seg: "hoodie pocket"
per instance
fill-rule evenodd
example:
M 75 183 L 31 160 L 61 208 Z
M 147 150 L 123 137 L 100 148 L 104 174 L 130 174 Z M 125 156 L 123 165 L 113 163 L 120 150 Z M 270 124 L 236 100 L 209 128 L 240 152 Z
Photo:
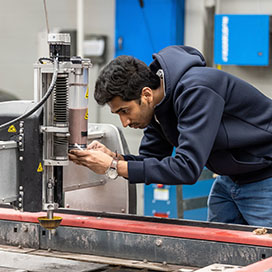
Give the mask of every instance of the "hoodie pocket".
M 271 165 L 272 161 L 257 157 L 251 154 L 237 150 L 232 151 L 217 151 L 211 154 L 208 162 L 214 170 L 217 173 L 221 175 L 232 175 L 243 174 L 253 172 L 267 167 Z

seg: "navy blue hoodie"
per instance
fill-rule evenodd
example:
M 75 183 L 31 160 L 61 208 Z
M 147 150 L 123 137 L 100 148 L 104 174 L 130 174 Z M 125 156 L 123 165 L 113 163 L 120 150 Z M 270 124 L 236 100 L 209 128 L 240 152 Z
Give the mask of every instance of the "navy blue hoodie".
M 232 75 L 217 69 L 206 67 L 204 59 L 200 52 L 195 49 L 184 46 L 169 46 L 153 56 L 154 60 L 149 67 L 155 72 L 160 68 L 164 70 L 165 80 L 165 96 L 161 103 L 155 107 L 155 115 L 151 122 L 144 131 L 144 136 L 141 143 L 139 156 L 127 155 L 129 182 L 134 183 L 189 184 L 195 184 L 204 166 L 218 174 L 231 176 L 232 180 L 240 184 L 257 181 L 272 176 L 272 101 L 251 85 Z M 177 147 L 175 156 L 171 156 L 173 147 Z

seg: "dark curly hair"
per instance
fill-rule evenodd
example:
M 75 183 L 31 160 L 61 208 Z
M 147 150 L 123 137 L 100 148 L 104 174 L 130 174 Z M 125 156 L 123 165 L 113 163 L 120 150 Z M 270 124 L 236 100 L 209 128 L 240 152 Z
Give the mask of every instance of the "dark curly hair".
M 150 68 L 143 62 L 136 58 L 129 56 L 123 55 L 119 56 L 113 60 L 102 69 L 96 82 L 94 96 L 95 99 L 99 105 L 104 105 L 112 100 L 114 97 L 119 96 L 125 101 L 128 101 L 140 99 L 142 90 L 144 87 L 148 87 L 154 90 L 160 87 L 160 80 L 158 76 L 150 70 Z

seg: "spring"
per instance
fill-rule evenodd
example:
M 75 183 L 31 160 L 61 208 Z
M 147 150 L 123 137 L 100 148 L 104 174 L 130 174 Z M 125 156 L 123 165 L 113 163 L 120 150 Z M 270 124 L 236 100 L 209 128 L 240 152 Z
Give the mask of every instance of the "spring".
M 61 124 L 67 124 L 68 120 L 68 74 L 63 73 L 65 74 L 58 74 L 58 75 L 54 89 L 54 122 L 56 125 Z
M 54 89 L 54 125 L 64 127 L 68 126 L 68 74 L 62 73 L 64 74 L 58 74 L 58 75 Z M 63 136 L 59 134 L 55 134 L 54 137 L 54 155 L 55 159 L 62 160 L 66 160 L 67 158 L 68 146 L 68 140 L 67 136 Z

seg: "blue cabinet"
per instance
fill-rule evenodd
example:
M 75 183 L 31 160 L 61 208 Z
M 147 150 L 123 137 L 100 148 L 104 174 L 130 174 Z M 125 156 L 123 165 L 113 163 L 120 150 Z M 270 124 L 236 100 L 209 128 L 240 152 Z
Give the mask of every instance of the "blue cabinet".
M 116 14 L 115 37 L 115 56 L 124 55 L 133 55 L 148 64 L 152 61 L 152 54 L 169 45 L 183 44 L 184 32 L 184 0 L 116 0 Z
M 200 177 L 198 181 L 193 185 L 168 185 L 156 184 L 144 185 L 144 215 L 151 216 L 163 217 L 168 218 L 181 218 L 193 220 L 207 221 L 207 202 L 208 196 L 214 181 L 213 173 L 206 168 L 204 168 Z
M 265 66 L 269 65 L 269 15 L 242 15 L 222 14 L 220 15 L 215 15 L 214 47 L 214 61 L 216 64 L 231 65 L 242 65 Z

